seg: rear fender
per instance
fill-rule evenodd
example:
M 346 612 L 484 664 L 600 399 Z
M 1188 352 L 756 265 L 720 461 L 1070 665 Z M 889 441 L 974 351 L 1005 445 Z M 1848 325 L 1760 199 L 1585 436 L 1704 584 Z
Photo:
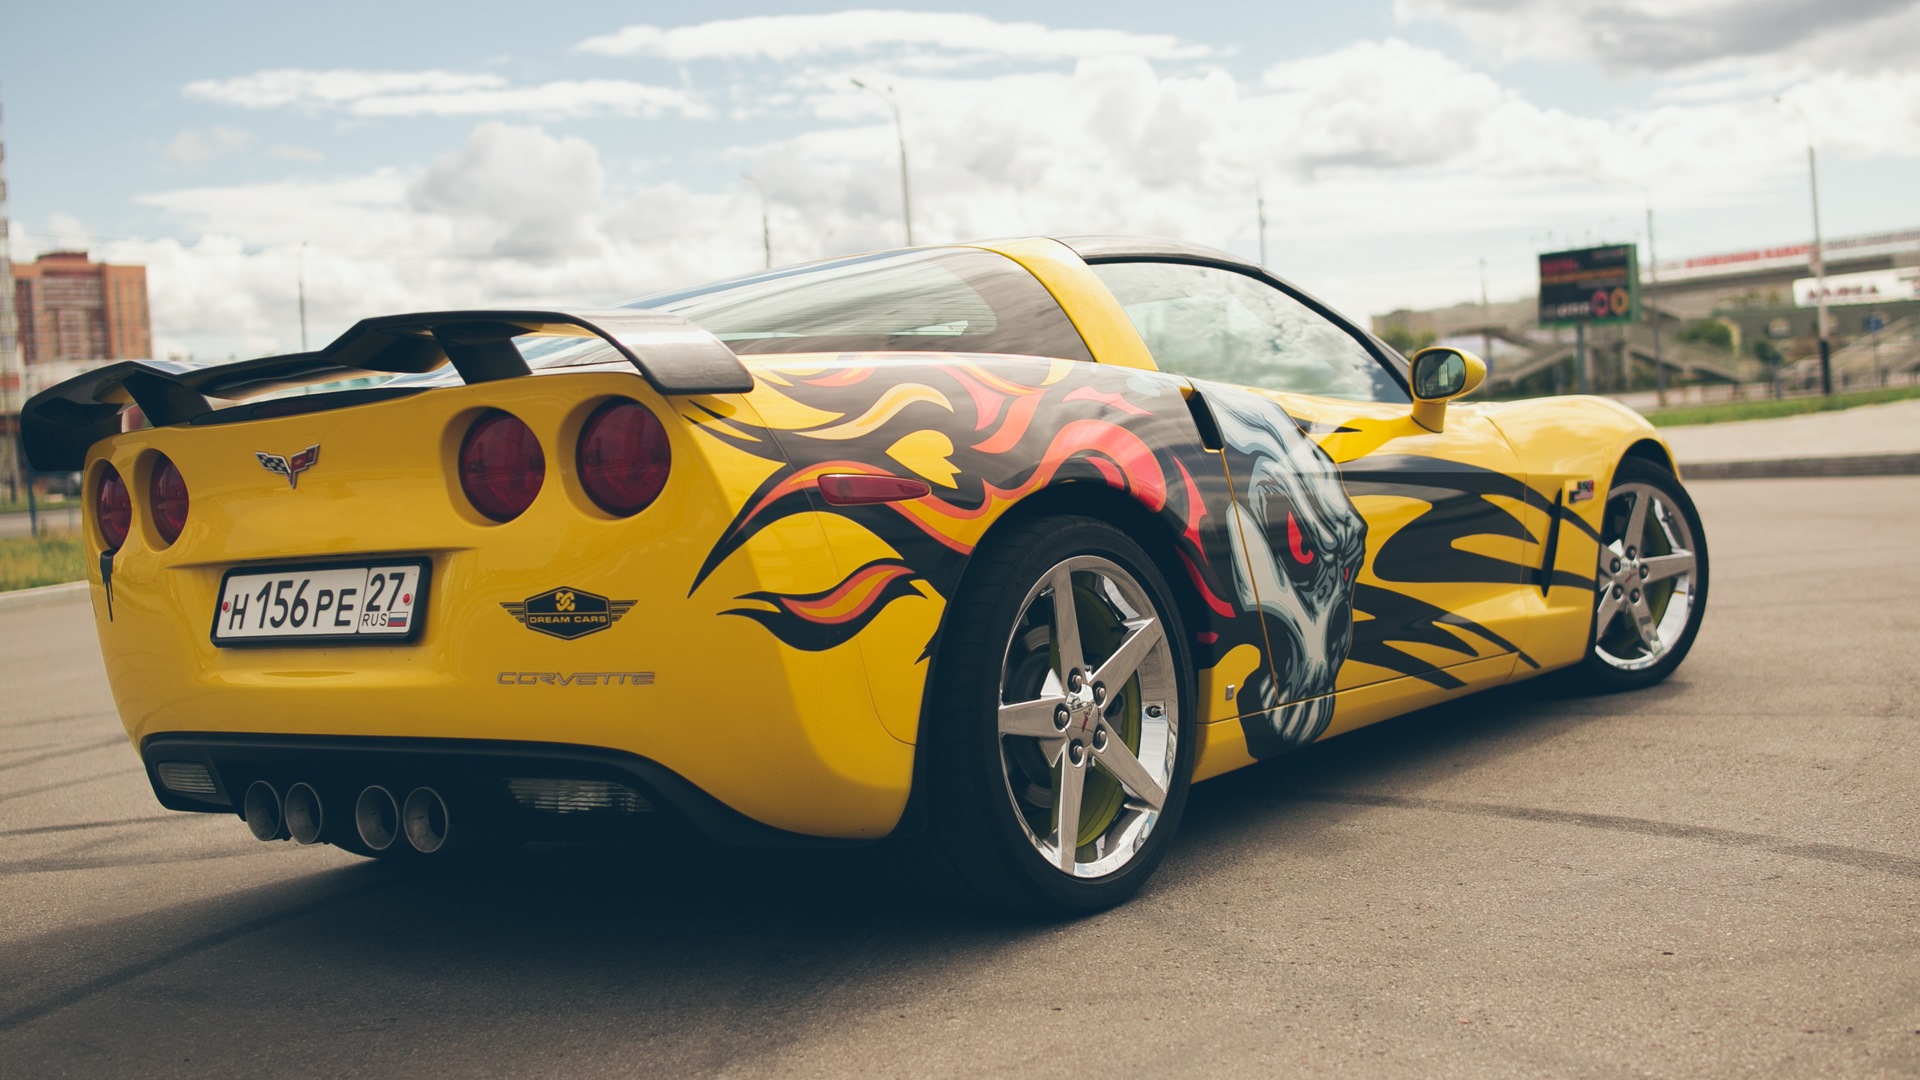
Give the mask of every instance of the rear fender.
M 815 516 L 826 533 L 831 558 L 821 564 L 794 565 L 789 586 L 742 596 L 734 615 L 757 622 L 794 650 L 830 650 L 856 643 L 864 658 L 877 712 L 890 733 L 909 742 L 917 736 L 921 702 L 947 603 L 959 587 L 970 555 L 1009 514 L 1121 503 L 1154 525 L 1164 576 L 1181 592 L 1203 692 L 1216 681 L 1243 683 L 1264 662 L 1260 623 L 1236 608 L 1228 527 L 1229 488 L 1220 454 L 1203 446 L 1183 380 L 1166 374 L 1067 361 L 1003 356 L 900 354 L 753 360 L 758 386 L 747 398 L 763 427 L 734 421 L 709 433 L 777 464 L 709 550 L 702 576 L 727 562 L 763 530 L 797 514 Z M 820 493 L 819 478 L 837 472 L 923 480 L 931 490 L 925 497 L 864 505 L 832 505 Z M 1203 720 L 1230 718 L 1237 709 L 1220 694 L 1206 694 L 1228 715 Z

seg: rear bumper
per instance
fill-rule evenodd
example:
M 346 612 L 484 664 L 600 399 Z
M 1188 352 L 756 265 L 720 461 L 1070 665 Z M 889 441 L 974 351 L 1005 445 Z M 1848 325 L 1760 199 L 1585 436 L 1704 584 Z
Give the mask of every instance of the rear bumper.
M 779 830 L 741 814 L 667 767 L 639 755 L 612 749 L 551 743 L 494 740 L 335 736 L 293 736 L 174 732 L 147 737 L 140 752 L 156 797 L 170 810 L 239 814 L 245 791 L 255 780 L 265 780 L 283 791 L 294 782 L 313 784 L 328 804 L 346 807 L 361 788 L 378 783 L 402 794 L 414 786 L 433 786 L 495 821 L 510 822 L 538 835 L 541 825 L 560 826 L 559 815 L 516 798 L 509 780 L 595 781 L 627 788 L 637 797 L 619 800 L 619 809 L 580 812 L 572 823 L 604 827 L 639 826 L 666 815 L 714 842 L 740 847 L 822 847 L 860 843 Z M 213 790 L 181 789 L 178 769 L 169 770 L 171 787 L 160 771 L 167 765 L 202 766 Z

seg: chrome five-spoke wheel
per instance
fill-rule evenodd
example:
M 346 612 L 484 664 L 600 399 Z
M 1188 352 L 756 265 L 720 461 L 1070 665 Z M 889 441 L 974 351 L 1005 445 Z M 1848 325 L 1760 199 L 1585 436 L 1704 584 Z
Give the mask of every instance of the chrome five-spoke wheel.
M 1621 463 L 1607 497 L 1600 532 L 1591 651 L 1585 667 L 1590 677 L 1606 688 L 1625 689 L 1657 682 L 1673 669 L 1690 646 L 1704 612 L 1707 567 L 1704 532 L 1691 500 L 1672 474 L 1646 461 L 1630 459 Z
M 1620 520 L 1620 535 L 1607 537 L 1600 556 L 1595 634 L 1596 655 L 1606 663 L 1627 671 L 1653 666 L 1676 644 L 1691 620 L 1696 559 L 1691 531 L 1673 498 L 1647 483 L 1627 483 L 1612 490 L 1606 514 L 1609 526 Z
M 922 727 L 920 793 L 926 827 L 903 838 L 928 880 L 962 901 L 1055 914 L 1085 913 L 1110 907 L 1135 893 L 1157 866 L 1177 830 L 1191 778 L 1195 745 L 1192 662 L 1177 600 L 1152 556 L 1126 532 L 1094 517 L 1064 515 L 1014 522 L 992 534 L 971 561 L 941 630 Z
M 1056 563 L 1028 591 L 1005 648 L 998 715 L 1001 767 L 1007 795 L 1028 839 L 1040 856 L 1063 872 L 1080 877 L 1101 877 L 1123 867 L 1147 841 L 1165 805 L 1176 763 L 1179 703 L 1172 654 L 1164 625 L 1142 585 L 1117 563 L 1096 555 L 1080 555 Z

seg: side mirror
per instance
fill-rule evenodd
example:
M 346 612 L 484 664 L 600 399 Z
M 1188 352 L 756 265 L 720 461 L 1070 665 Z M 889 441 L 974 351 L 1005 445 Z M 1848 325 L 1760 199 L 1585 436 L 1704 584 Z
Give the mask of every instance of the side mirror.
M 1411 359 L 1411 383 L 1414 402 L 1412 415 L 1415 422 L 1433 432 L 1444 430 L 1445 404 L 1476 389 L 1486 376 L 1486 364 L 1478 357 L 1465 351 L 1446 347 L 1430 347 L 1417 351 Z

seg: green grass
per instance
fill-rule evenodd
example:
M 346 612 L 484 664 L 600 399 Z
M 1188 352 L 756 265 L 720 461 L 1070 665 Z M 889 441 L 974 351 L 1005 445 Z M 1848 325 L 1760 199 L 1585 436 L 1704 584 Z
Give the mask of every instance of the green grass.
M 42 513 L 57 512 L 64 515 L 71 509 L 79 505 L 78 499 L 70 498 L 60 501 L 51 500 L 43 497 L 37 500 L 37 510 Z M 15 501 L 7 501 L 4 497 L 0 497 L 0 513 L 28 513 L 31 507 L 25 500 Z
M 0 537 L 0 591 L 10 591 L 80 580 L 86 578 L 86 563 L 84 543 L 79 535 L 71 533 L 56 533 L 33 537 Z
M 1770 418 L 1844 409 L 1920 397 L 1920 385 L 1836 394 L 1830 397 L 1814 396 L 1779 400 L 1767 399 L 1675 408 L 1648 412 L 1645 417 L 1657 426 L 1673 426 L 1707 424 Z

